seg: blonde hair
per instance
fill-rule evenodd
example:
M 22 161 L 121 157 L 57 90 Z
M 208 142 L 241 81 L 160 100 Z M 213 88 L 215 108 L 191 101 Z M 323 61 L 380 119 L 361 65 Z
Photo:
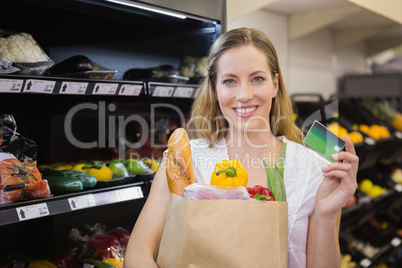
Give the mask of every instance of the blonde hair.
M 272 43 L 266 35 L 262 31 L 250 28 L 238 28 L 227 32 L 219 37 L 212 46 L 210 50 L 207 69 L 209 73 L 202 83 L 198 94 L 193 104 L 191 112 L 191 125 L 194 131 L 195 137 L 207 139 L 211 144 L 211 146 L 226 135 L 228 130 L 228 123 L 223 116 L 218 103 L 215 97 L 217 78 L 217 64 L 221 55 L 228 50 L 234 48 L 251 45 L 264 52 L 268 60 L 270 70 L 273 78 L 278 74 L 279 80 L 277 96 L 273 100 L 270 115 L 271 132 L 276 136 L 284 136 L 288 139 L 298 143 L 303 143 L 303 133 L 295 124 L 292 119 L 294 106 L 286 91 L 283 81 L 276 51 Z

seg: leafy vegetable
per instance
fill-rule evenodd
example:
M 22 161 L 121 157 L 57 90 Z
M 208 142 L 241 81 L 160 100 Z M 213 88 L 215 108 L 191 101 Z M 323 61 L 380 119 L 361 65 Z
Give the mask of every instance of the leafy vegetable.
M 267 175 L 267 188 L 271 190 L 276 201 L 286 201 L 286 194 L 284 182 L 284 161 L 286 153 L 286 149 L 287 143 L 284 143 L 282 148 L 280 160 L 273 165 L 272 167 L 265 162 L 262 158 Z

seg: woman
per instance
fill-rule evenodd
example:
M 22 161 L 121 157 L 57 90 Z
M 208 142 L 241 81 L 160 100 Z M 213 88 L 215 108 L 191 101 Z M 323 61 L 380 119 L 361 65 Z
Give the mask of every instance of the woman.
M 283 143 L 287 142 L 284 177 L 288 204 L 288 267 L 340 267 L 340 252 L 338 238 L 342 205 L 354 194 L 357 186 L 356 179 L 358 160 L 352 143 L 345 137 L 346 152 L 341 152 L 333 156 L 335 163 L 330 165 L 325 164 L 317 155 L 301 145 L 303 136 L 301 132 L 292 121 L 292 104 L 285 90 L 275 48 L 265 34 L 255 29 L 242 28 L 232 30 L 222 35 L 211 48 L 208 65 L 208 74 L 192 107 L 191 121 L 196 139 L 191 141 L 191 147 L 195 178 L 199 182 L 210 183 L 210 177 L 215 164 L 222 159 L 236 159 L 242 162 L 249 175 L 248 186 L 261 185 L 266 186 L 266 175 L 261 158 L 272 163 L 280 158 Z M 125 258 L 125 267 L 157 267 L 155 263 L 166 217 L 169 196 L 164 159 L 161 166 L 154 178 L 150 194 L 133 230 Z

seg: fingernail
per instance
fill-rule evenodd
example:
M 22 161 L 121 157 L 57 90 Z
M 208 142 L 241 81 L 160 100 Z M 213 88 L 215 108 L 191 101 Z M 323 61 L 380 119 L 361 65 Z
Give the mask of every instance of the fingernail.
M 337 153 L 338 154 L 333 154 L 332 157 L 335 161 L 336 160 L 339 158 L 339 154 Z

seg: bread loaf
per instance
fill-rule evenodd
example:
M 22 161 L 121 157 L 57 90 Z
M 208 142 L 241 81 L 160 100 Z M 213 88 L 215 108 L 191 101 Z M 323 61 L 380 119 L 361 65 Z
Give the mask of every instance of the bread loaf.
M 167 166 L 166 169 L 167 178 L 170 192 L 182 196 L 183 189 L 187 186 L 195 182 L 192 163 L 190 142 L 189 138 L 185 129 L 181 128 L 177 128 L 171 135 L 169 138 L 168 143 Z

